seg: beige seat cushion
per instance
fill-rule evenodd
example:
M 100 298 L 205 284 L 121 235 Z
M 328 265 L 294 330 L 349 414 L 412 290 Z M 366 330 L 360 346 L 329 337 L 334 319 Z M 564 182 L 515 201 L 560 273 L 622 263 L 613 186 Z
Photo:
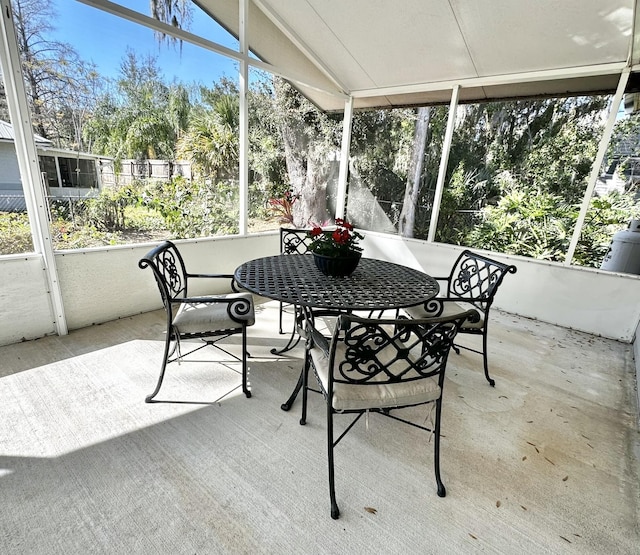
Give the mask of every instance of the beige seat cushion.
M 475 308 L 471 303 L 449 301 L 444 303 L 444 308 L 442 314 L 438 317 L 447 317 L 456 315 Z M 432 317 L 433 315 L 426 312 L 422 305 L 418 305 L 404 309 L 409 316 L 415 319 L 426 318 Z M 481 312 L 478 311 L 480 318 L 478 322 L 472 322 L 468 319 L 463 322 L 462 329 L 481 329 L 484 325 L 484 319 Z
M 440 397 L 441 390 L 435 377 L 430 377 L 396 383 L 383 383 L 377 384 L 372 380 L 366 384 L 347 384 L 334 382 L 334 387 L 332 405 L 335 410 L 358 410 L 378 408 L 390 408 L 401 406 L 419 404 L 434 401 Z M 327 356 L 321 348 L 313 347 L 310 352 L 317 373 L 323 387 L 327 390 L 329 381 L 329 361 Z M 392 347 L 387 347 L 388 353 L 380 352 L 379 360 L 388 362 L 396 355 L 397 350 Z M 344 343 L 340 343 L 336 350 L 335 364 L 337 368 L 340 360 L 344 359 L 345 351 Z M 402 362 L 398 361 L 393 364 L 404 365 Z M 385 377 L 380 375 L 377 379 L 381 380 Z
M 241 324 L 231 318 L 227 311 L 228 303 L 200 303 L 198 304 L 182 304 L 179 309 L 173 321 L 173 324 L 181 334 L 188 333 L 199 333 L 210 331 L 241 328 Z M 241 298 L 245 298 L 251 303 L 249 312 L 245 315 L 239 316 L 240 320 L 245 320 L 247 326 L 253 325 L 255 321 L 254 308 L 251 293 L 233 293 L 225 295 L 218 295 L 217 297 L 230 299 Z

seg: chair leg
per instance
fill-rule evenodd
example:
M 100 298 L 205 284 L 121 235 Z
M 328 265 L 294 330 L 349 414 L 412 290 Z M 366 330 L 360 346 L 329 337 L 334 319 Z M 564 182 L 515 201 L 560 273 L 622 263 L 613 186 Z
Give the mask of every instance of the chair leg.
M 251 392 L 248 388 L 247 383 L 248 379 L 247 360 L 247 339 L 246 326 L 244 326 L 242 333 L 242 388 L 246 398 L 251 398 Z
M 334 450 L 333 427 L 333 411 L 329 400 L 327 400 L 327 430 L 328 438 L 327 436 L 328 448 L 328 466 L 329 482 L 331 511 L 331 518 L 335 520 L 339 518 L 340 512 L 336 501 L 335 488 L 334 465 Z
M 171 334 L 167 333 L 165 344 L 163 360 L 159 377 L 158 381 L 155 388 L 153 392 L 145 398 L 145 403 L 151 403 L 160 390 L 163 380 L 168 362 L 168 359 L 170 355 L 171 338 Z
M 434 433 L 434 466 L 437 485 L 437 495 L 440 497 L 446 497 L 446 489 L 442 481 L 440 471 L 440 425 L 441 403 L 441 398 L 436 401 Z
M 283 325 L 282 327 L 283 321 L 283 303 L 281 302 L 279 302 L 279 333 L 282 334 L 283 334 Z
M 306 423 L 307 408 L 308 386 L 308 376 L 310 363 L 309 360 L 309 355 L 305 348 L 305 358 L 303 367 L 302 372 L 302 409 L 300 421 L 300 425 L 305 425 Z
M 487 341 L 487 332 L 485 327 L 483 334 L 483 353 L 482 351 L 483 356 L 484 372 L 486 378 L 490 385 L 490 386 L 495 387 L 495 380 L 490 377 L 488 369 Z

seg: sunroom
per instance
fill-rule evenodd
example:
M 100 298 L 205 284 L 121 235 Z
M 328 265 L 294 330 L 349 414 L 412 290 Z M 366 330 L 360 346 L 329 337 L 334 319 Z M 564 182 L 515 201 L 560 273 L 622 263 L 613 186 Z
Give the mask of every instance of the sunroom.
M 280 252 L 278 229 L 250 233 L 248 84 L 255 69 L 285 78 L 323 113 L 341 114 L 341 150 L 334 155 L 332 185 L 325 204 L 330 217 L 349 217 L 364 233 L 364 255 L 423 270 L 430 275 L 445 275 L 465 245 L 439 241 L 438 224 L 459 105 L 536 98 L 606 95 L 609 108 L 563 262 L 543 260 L 488 250 L 491 257 L 518 267 L 517 274 L 504 282 L 493 306 L 498 310 L 493 358 L 509 384 L 530 366 L 546 378 L 556 371 L 561 381 L 522 379 L 540 400 L 541 411 L 554 412 L 544 389 L 569 390 L 558 408 L 599 415 L 572 428 L 572 435 L 590 437 L 590 425 L 614 452 L 609 459 L 576 455 L 583 465 L 597 467 L 597 474 L 582 473 L 581 480 L 603 479 L 603 490 L 585 488 L 566 504 L 536 499 L 537 508 L 549 510 L 546 517 L 527 521 L 529 506 L 505 487 L 489 508 L 478 498 L 471 480 L 459 486 L 457 504 L 443 506 L 441 515 L 427 484 L 410 482 L 410 511 L 427 506 L 441 533 L 420 531 L 431 524 L 403 511 L 393 475 L 364 512 L 344 514 L 345 528 L 331 527 L 324 503 L 324 450 L 312 454 L 321 437 L 296 428 L 283 439 L 262 431 L 287 454 L 287 473 L 310 464 L 318 475 L 299 470 L 303 482 L 288 497 L 281 493 L 291 484 L 283 477 L 262 467 L 265 457 L 276 466 L 283 462 L 271 447 L 248 455 L 228 433 L 215 440 L 233 463 L 257 464 L 269 477 L 266 485 L 226 466 L 219 452 L 215 459 L 226 479 L 239 481 L 212 493 L 192 471 L 212 478 L 214 470 L 204 463 L 182 442 L 176 432 L 195 433 L 196 443 L 206 440 L 201 427 L 230 425 L 245 442 L 251 435 L 241 430 L 244 407 L 259 399 L 234 398 L 221 414 L 210 414 L 226 401 L 195 409 L 193 404 L 145 407 L 143 416 L 126 401 L 121 409 L 133 416 L 123 426 L 84 437 L 75 448 L 54 457 L 45 445 L 37 452 L 39 433 L 29 416 L 32 442 L 22 456 L 8 440 L 0 456 L 0 480 L 45 474 L 41 461 L 55 460 L 55 472 L 71 472 L 82 485 L 68 494 L 73 514 L 87 513 L 77 538 L 71 528 L 56 536 L 54 552 L 97 541 L 101 550 L 234 552 L 290 550 L 297 552 L 337 552 L 344 532 L 353 551 L 443 551 L 447 549 L 548 552 L 632 552 L 638 531 L 638 421 L 637 381 L 640 326 L 640 276 L 574 264 L 574 257 L 620 107 L 633 101 L 638 60 L 635 1 L 469 3 L 461 1 L 355 2 L 256 0 L 200 0 L 192 4 L 238 41 L 232 48 L 171 24 L 172 11 L 164 12 L 165 23 L 131 8 L 130 3 L 101 0 L 78 0 L 77 5 L 177 39 L 186 46 L 204 49 L 237 65 L 239 96 L 238 233 L 220 237 L 203 236 L 178 241 L 181 249 L 196 271 L 230 273 L 247 260 Z M 10 419 L 38 402 L 19 400 L 31 381 L 42 397 L 38 367 L 47 375 L 100 351 L 99 365 L 117 372 L 109 358 L 130 356 L 114 348 L 149 339 L 158 322 L 161 303 L 150 277 L 138 269 L 138 262 L 155 242 L 68 250 L 54 248 L 42 189 L 27 98 L 22 80 L 10 0 L 2 0 L 2 69 L 32 232 L 33 251 L 0 257 L 2 304 L 0 343 L 10 363 L 1 375 L 12 384 Z M 395 109 L 435 105 L 444 112 L 433 191 L 424 238 L 403 233 L 349 167 L 353 122 L 361 110 Z M 151 494 L 140 467 L 133 470 L 134 484 L 159 503 L 139 502 L 137 515 L 129 509 L 109 518 L 81 491 L 108 470 L 96 461 L 104 456 L 115 466 L 127 461 L 110 453 L 149 441 L 155 433 L 167 433 L 189 456 L 167 455 L 187 475 L 183 481 L 167 479 L 168 466 L 159 465 L 161 492 Z M 492 445 L 491 457 L 516 456 L 511 440 L 516 436 L 534 451 L 517 455 L 519 461 L 539 455 L 545 440 L 530 440 L 520 428 L 506 439 L 511 420 L 527 416 L 502 409 L 483 426 L 476 421 L 466 444 Z M 495 391 L 479 380 L 457 394 L 482 415 L 492 412 L 490 401 L 515 409 L 527 404 L 522 389 L 500 390 L 499 372 Z M 274 369 L 283 366 L 293 377 L 298 359 L 270 360 L 261 352 L 254 367 L 256 393 L 266 386 L 274 403 L 289 385 Z M 272 317 L 274 308 L 266 302 L 255 345 L 259 353 L 283 340 Z M 583 528 L 587 515 L 568 516 L 564 510 L 595 504 L 601 512 L 605 502 L 614 505 L 591 532 Z M 113 399 L 103 388 L 118 387 L 109 380 L 84 390 L 91 402 L 80 411 L 95 426 L 100 420 L 90 415 L 100 398 Z M 161 503 L 174 504 L 173 494 L 184 484 L 184 503 L 165 520 Z M 384 428 L 387 439 L 373 440 L 363 431 L 366 454 L 386 441 L 395 444 L 397 432 Z M 384 523 L 374 507 L 386 494 L 397 512 Z M 477 476 L 488 476 L 487 461 L 467 459 L 461 449 L 457 454 Z M 558 519 L 575 527 L 571 532 L 549 534 L 541 528 Z M 490 522 L 506 504 L 518 509 L 512 519 L 500 515 L 495 535 Z M 469 530 L 474 514 L 458 514 L 466 495 L 481 525 Z M 565 436 L 537 412 L 544 423 L 538 437 Z M 252 503 L 237 492 L 255 496 L 259 526 L 250 524 Z M 45 514 L 60 526 L 72 526 L 36 503 L 38 518 Z M 53 396 L 64 397 L 66 385 L 49 377 Z M 113 509 L 107 484 L 94 497 Z M 547 451 L 545 472 L 558 472 L 557 459 Z M 400 463 L 403 487 L 417 476 Z M 600 427 L 600 421 L 622 417 L 623 427 Z M 0 526 L 15 535 L 16 521 L 1 517 Z M 515 484 L 527 480 L 526 474 L 507 474 L 503 480 Z M 19 541 L 3 536 L 9 552 L 19 552 Z M 71 346 L 46 341 L 67 338 L 87 343 Z M 152 350 L 142 347 L 150 366 L 157 364 Z M 252 426 L 259 422 L 258 409 L 248 409 Z M 42 353 L 30 358 L 19 349 L 41 349 Z M 617 465 L 619 473 L 613 478 L 602 467 Z M 408 464 L 432 464 L 428 454 Z M 587 403 L 571 405 L 572 390 Z M 67 406 L 54 410 L 58 426 L 65 411 Z M 46 355 L 56 345 L 70 353 Z M 271 414 L 262 425 L 281 426 Z M 389 453 L 385 447 L 375 460 L 377 466 Z M 207 521 L 224 515 L 229 510 L 219 527 Z M 564 340 L 571 344 L 568 358 L 561 351 Z M 560 476 L 560 486 L 570 485 L 572 476 Z M 303 535 L 305 527 L 315 530 L 312 541 Z M 45 552 L 42 538 L 29 545 Z M 549 497 L 569 495 L 564 490 L 549 492 Z M 32 360 L 27 368 L 15 362 L 21 358 Z M 575 366 L 578 354 L 591 362 Z M 96 474 L 78 468 L 95 464 Z M 301 500 L 317 494 L 307 508 Z M 62 492 L 45 480 L 43 488 Z M 152 524 L 143 530 L 142 513 Z M 214 511 L 202 510 L 216 498 Z M 74 389 L 69 396 L 77 401 L 81 392 Z M 457 431 L 469 423 L 460 416 Z M 406 525 L 410 540 L 398 533 Z M 609 361 L 613 383 L 607 383 Z M 301 443 L 301 457 L 292 454 Z M 277 507 L 288 498 L 291 507 Z M 291 540 L 283 526 L 292 526 Z M 28 433 L 12 421 L 11 428 Z M 153 444 L 161 452 L 171 447 Z M 454 479 L 464 477 L 464 465 Z

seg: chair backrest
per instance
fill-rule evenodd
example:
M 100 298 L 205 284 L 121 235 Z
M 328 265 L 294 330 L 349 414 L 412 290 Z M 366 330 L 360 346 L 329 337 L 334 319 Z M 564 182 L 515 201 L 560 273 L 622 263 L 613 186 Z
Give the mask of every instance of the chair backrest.
M 143 269 L 148 267 L 152 269 L 157 284 L 165 307 L 170 312 L 172 311 L 171 300 L 177 298 L 183 298 L 187 297 L 187 273 L 183 259 L 176 246 L 170 241 L 165 241 L 147 253 L 138 263 L 139 267 Z
M 449 318 L 417 319 L 387 319 L 365 318 L 349 314 L 340 315 L 332 337 L 329 353 L 330 364 L 333 369 L 333 383 L 340 383 L 379 386 L 379 384 L 404 382 L 434 377 L 441 388 L 448 355 L 463 321 L 476 312 L 471 310 Z
M 282 254 L 308 254 L 311 241 L 308 235 L 308 230 L 304 229 L 284 228 L 280 228 L 280 245 Z
M 463 299 L 479 299 L 486 309 L 491 304 L 499 286 L 507 273 L 516 273 L 517 269 L 514 265 L 505 264 L 465 249 L 458 258 L 452 269 L 448 284 L 447 297 L 457 297 Z

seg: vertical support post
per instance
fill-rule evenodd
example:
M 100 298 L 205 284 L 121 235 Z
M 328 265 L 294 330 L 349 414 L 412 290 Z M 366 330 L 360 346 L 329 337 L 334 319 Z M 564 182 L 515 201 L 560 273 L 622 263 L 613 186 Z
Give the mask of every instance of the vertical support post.
M 48 208 L 40 173 L 36 146 L 34 138 L 30 111 L 25 88 L 19 51 L 10 0 L 0 0 L 0 64 L 3 70 L 6 97 L 15 138 L 15 146 L 26 205 L 31 227 L 33 244 L 36 252 L 42 255 L 43 269 L 48 287 L 52 318 L 57 334 L 66 335 L 68 331 L 54 254 L 48 218 Z
M 344 218 L 346 209 L 346 198 L 350 148 L 353 113 L 353 97 L 350 96 L 345 103 L 343 122 L 343 129 L 341 151 L 339 172 L 337 192 L 335 218 Z
M 242 58 L 239 64 L 239 108 L 240 112 L 239 147 L 239 235 L 246 235 L 248 230 L 249 195 L 248 191 L 249 187 L 248 182 L 249 173 L 248 168 L 248 101 L 248 55 L 247 32 L 248 22 L 249 0 L 239 0 L 239 26 L 240 30 L 239 37 L 240 41 L 239 45 Z
M 576 223 L 574 229 L 571 241 L 565 257 L 564 266 L 570 266 L 577 247 L 592 196 L 601 168 L 617 117 L 617 113 L 620 106 L 630 73 L 630 69 L 628 68 L 621 73 L 620 78 L 616 92 L 612 100 L 609 115 L 600 142 L 597 154 L 593 164 L 587 187 Z
M 447 168 L 453 133 L 455 125 L 460 85 L 455 85 L 452 90 L 452 94 L 449 109 L 447 126 L 443 143 L 435 194 L 427 240 L 429 242 L 434 242 L 437 226 L 440 208 Z

